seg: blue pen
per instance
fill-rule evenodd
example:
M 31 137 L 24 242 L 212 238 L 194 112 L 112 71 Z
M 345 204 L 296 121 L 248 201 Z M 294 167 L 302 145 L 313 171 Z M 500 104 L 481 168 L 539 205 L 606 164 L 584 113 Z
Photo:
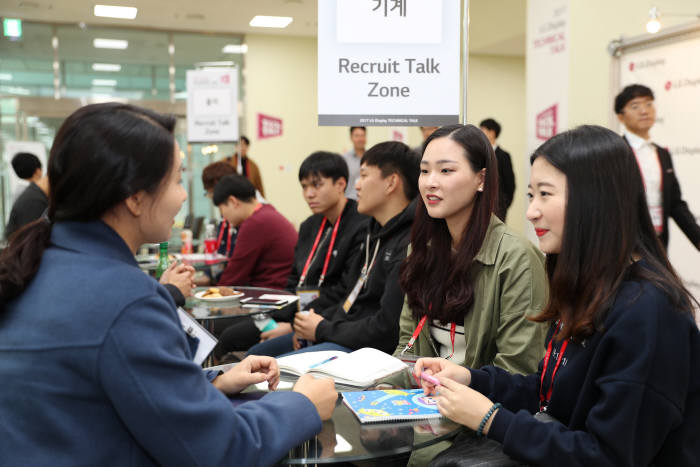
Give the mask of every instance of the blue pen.
M 339 357 L 337 356 L 333 356 L 320 362 L 314 364 L 309 367 L 309 369 L 311 369 L 326 363 L 336 359 Z

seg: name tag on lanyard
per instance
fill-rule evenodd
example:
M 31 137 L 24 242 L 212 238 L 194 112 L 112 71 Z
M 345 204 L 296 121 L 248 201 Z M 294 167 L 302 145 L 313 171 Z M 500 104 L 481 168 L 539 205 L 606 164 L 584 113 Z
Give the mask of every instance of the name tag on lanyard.
M 346 299 L 343 305 L 343 309 L 347 315 L 348 313 L 355 302 L 367 279 L 375 263 L 380 243 L 379 239 L 377 240 L 371 261 L 369 259 L 369 233 L 367 236 L 365 249 L 366 255 L 366 260 L 361 272 L 360 276 L 357 281 L 351 292 Z

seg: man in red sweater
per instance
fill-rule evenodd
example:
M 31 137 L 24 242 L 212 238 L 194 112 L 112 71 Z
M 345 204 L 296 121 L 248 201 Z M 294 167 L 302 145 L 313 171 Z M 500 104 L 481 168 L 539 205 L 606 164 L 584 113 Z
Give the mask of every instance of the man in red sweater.
M 220 285 L 270 287 L 284 289 L 291 270 L 294 257 L 294 249 L 298 238 L 296 230 L 289 221 L 285 218 L 271 205 L 258 202 L 255 195 L 255 188 L 247 178 L 234 174 L 222 178 L 214 188 L 213 199 L 214 204 L 219 207 L 222 217 L 238 229 L 238 236 L 233 254 L 219 280 Z

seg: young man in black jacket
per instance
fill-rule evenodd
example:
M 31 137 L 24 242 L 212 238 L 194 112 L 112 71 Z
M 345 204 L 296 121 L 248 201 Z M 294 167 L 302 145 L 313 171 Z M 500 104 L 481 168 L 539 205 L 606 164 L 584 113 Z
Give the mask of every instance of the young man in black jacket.
M 343 298 L 325 309 L 317 307 L 295 315 L 293 326 L 295 331 L 294 336 L 285 336 L 252 347 L 248 353 L 262 355 L 278 355 L 301 348 L 300 341 L 305 340 L 311 345 L 301 351 L 338 350 L 350 351 L 364 347 L 373 347 L 391 354 L 398 342 L 398 320 L 403 303 L 403 293 L 398 283 L 399 267 L 406 255 L 410 231 L 414 215 L 419 169 L 419 156 L 404 144 L 396 142 L 384 142 L 376 145 L 365 153 L 361 162 L 360 175 L 356 183 L 358 198 L 358 211 L 372 217 L 364 239 L 359 257 L 342 282 L 346 287 Z
M 318 151 L 305 158 L 299 169 L 299 178 L 304 198 L 313 214 L 301 224 L 291 273 L 287 281 L 286 290 L 299 293 L 304 307 L 324 308 L 343 299 L 345 287 L 341 281 L 343 276 L 354 263 L 364 241 L 368 217 L 357 212 L 357 202 L 345 196 L 348 174 L 347 164 L 339 154 Z M 292 333 L 292 321 L 297 308 L 297 303 L 271 314 L 277 323 L 276 328 L 262 332 L 256 328 L 252 318 L 240 318 L 223 332 L 214 351 L 215 358 L 220 359 L 228 352 L 246 350 L 254 344 Z

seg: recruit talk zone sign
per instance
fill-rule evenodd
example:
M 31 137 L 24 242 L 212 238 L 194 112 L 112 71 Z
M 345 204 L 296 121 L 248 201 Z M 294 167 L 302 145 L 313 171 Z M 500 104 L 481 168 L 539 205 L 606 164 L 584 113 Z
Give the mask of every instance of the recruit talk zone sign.
M 459 123 L 460 0 L 318 0 L 318 123 L 323 126 L 394 126 L 441 125 Z

